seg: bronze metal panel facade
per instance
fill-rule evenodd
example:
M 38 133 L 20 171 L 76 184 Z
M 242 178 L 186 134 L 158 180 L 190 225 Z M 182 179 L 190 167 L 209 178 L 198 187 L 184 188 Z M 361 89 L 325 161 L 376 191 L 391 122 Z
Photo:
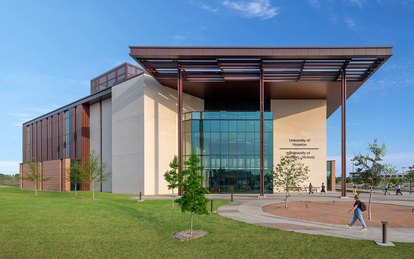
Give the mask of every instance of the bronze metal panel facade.
M 213 58 L 218 56 L 233 57 L 248 56 L 250 57 L 255 56 L 271 58 L 310 58 L 331 56 L 346 57 L 356 56 L 361 57 L 370 56 L 371 51 L 375 51 L 376 55 L 381 56 L 390 55 L 392 47 L 386 46 L 351 47 L 344 46 L 332 47 L 174 47 L 152 46 L 130 46 L 130 55 L 134 56 L 138 55 L 144 59 L 156 59 L 162 56 L 166 58 L 177 59 L 185 58 L 189 59 L 207 57 Z
M 82 135 L 81 142 L 82 149 L 81 152 L 81 159 L 84 160 L 88 158 L 90 153 L 90 115 L 89 106 L 85 105 L 81 105 L 83 106 L 79 106 L 80 110 L 82 123 L 81 128 L 81 137 Z
M 62 159 L 64 158 L 65 148 L 64 142 L 65 122 L 65 114 L 66 113 L 62 112 L 60 114 L 59 112 L 58 135 L 58 159 Z
M 81 159 L 82 145 L 82 125 L 83 127 L 82 118 L 82 113 L 83 109 L 82 106 L 77 106 L 76 109 L 76 118 L 75 122 L 76 126 L 75 131 L 75 156 L 73 156 L 77 159 Z
M 84 105 L 80 105 L 69 110 L 69 131 L 66 130 L 66 112 L 62 112 L 29 124 L 23 127 L 23 151 L 22 151 L 24 163 L 32 159 L 35 161 L 45 161 L 66 158 L 80 158 L 82 151 L 82 137 L 88 135 L 89 127 L 89 115 L 84 116 L 88 106 Z M 69 154 L 66 153 L 67 140 L 69 140 Z M 69 138 L 66 138 L 68 134 L 69 132 Z
M 69 156 L 67 156 L 68 153 L 65 154 L 65 158 L 75 158 L 76 156 L 76 132 L 76 107 L 74 107 L 69 110 L 69 152 Z
M 58 128 L 59 118 L 58 114 L 54 114 L 56 115 L 53 115 L 52 124 L 53 122 L 52 129 L 52 153 L 51 160 L 59 159 L 58 158 Z
M 45 161 L 48 160 L 47 153 L 47 149 L 48 145 L 47 144 L 48 136 L 47 131 L 48 129 L 47 124 L 47 120 L 45 119 L 41 121 L 42 134 L 41 149 L 41 161 Z

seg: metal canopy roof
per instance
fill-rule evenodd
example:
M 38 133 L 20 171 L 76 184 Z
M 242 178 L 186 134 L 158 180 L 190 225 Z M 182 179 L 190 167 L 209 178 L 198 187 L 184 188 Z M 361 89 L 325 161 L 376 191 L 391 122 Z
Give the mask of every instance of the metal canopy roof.
M 257 97 L 258 91 L 254 83 L 248 81 L 259 81 L 262 69 L 266 90 L 266 98 L 278 99 L 328 99 L 328 116 L 339 107 L 339 89 L 330 87 L 339 85 L 341 80 L 341 70 L 346 69 L 346 78 L 348 86 L 348 97 L 382 65 L 392 54 L 391 47 L 297 47 L 287 48 L 279 47 L 275 48 L 269 47 L 164 47 L 130 47 L 130 55 L 150 74 L 163 85 L 176 88 L 178 67 L 183 71 L 184 91 L 202 98 L 234 98 L 238 95 L 235 87 L 244 92 L 246 96 Z M 239 97 L 244 97 L 242 92 Z

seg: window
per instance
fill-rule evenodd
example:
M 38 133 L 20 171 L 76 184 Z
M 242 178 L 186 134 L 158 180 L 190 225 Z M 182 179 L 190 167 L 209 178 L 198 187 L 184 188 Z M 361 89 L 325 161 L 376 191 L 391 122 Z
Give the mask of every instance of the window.
M 26 161 L 30 161 L 32 160 L 31 153 L 31 145 L 32 147 L 31 143 L 32 139 L 31 138 L 31 127 L 29 126 L 27 126 L 26 131 L 27 136 L 26 151 Z
M 70 150 L 69 131 L 70 127 L 69 111 L 66 111 L 65 114 L 65 121 L 66 119 L 65 127 L 66 125 L 65 134 L 65 142 L 66 156 L 67 158 L 70 157 Z
M 185 114 L 183 125 L 191 125 L 191 128 L 183 126 L 183 138 L 186 144 L 184 152 L 184 156 L 188 157 L 192 153 L 201 155 L 201 160 L 204 167 L 205 185 L 209 187 L 211 192 L 243 192 L 258 193 L 260 188 L 259 184 L 260 180 L 260 112 L 226 112 L 194 112 Z M 265 192 L 272 192 L 272 182 L 269 180 L 273 165 L 273 112 L 265 112 L 264 131 L 264 163 L 265 185 Z

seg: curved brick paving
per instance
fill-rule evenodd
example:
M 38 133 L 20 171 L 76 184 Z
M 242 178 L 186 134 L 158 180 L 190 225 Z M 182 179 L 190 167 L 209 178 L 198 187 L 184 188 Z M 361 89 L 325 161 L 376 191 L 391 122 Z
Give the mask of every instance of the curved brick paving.
M 312 234 L 358 239 L 370 240 L 382 242 L 382 226 L 369 227 L 367 231 L 360 231 L 360 226 L 358 222 L 354 229 L 347 229 L 344 224 L 323 223 L 314 221 L 310 218 L 306 219 L 292 218 L 285 216 L 280 216 L 265 212 L 261 209 L 267 205 L 283 202 L 284 194 L 272 194 L 262 198 L 250 195 L 235 195 L 235 200 L 233 203 L 220 207 L 218 212 L 221 216 L 248 223 L 290 231 Z M 402 205 L 407 208 L 406 213 L 414 218 L 414 194 L 405 194 L 402 196 L 384 196 L 379 193 L 373 195 L 373 200 L 377 206 L 384 204 Z M 329 193 L 326 195 L 298 193 L 300 194 L 293 194 L 290 198 L 290 202 L 301 202 L 305 201 L 312 202 L 313 206 L 319 202 L 347 202 L 352 208 L 353 198 L 340 198 L 338 193 Z M 414 227 L 410 226 L 404 226 L 404 222 L 397 222 L 403 227 L 388 227 L 388 242 L 414 242 Z M 368 194 L 361 194 L 361 198 L 364 202 L 368 202 Z M 211 195 L 212 198 L 223 198 L 219 195 Z M 348 214 L 347 216 L 351 221 L 352 215 Z M 293 214 L 296 210 L 291 210 Z

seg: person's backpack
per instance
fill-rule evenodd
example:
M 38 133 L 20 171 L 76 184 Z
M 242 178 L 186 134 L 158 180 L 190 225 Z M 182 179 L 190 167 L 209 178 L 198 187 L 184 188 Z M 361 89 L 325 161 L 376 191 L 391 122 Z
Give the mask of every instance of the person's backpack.
M 360 201 L 360 209 L 362 212 L 366 210 L 366 206 L 364 202 Z

